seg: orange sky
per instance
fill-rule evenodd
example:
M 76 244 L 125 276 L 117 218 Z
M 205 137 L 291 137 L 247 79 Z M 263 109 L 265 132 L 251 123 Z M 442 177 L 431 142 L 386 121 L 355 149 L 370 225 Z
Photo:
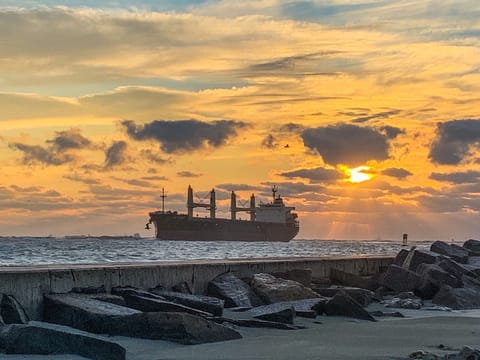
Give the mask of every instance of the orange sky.
M 102 2 L 102 8 L 89 1 L 71 1 L 60 7 L 54 0 L 32 7 L 28 1 L 6 1 L 0 12 L 0 235 L 131 234 L 154 235 L 143 229 L 150 211 L 159 208 L 161 187 L 167 191 L 166 208 L 184 211 L 188 184 L 202 197 L 215 186 L 220 216 L 228 216 L 229 191 L 234 190 L 246 201 L 252 192 L 267 202 L 273 183 L 289 205 L 296 206 L 302 228 L 297 238 L 342 239 L 400 239 L 405 231 L 413 239 L 465 240 L 479 237 L 480 185 L 480 4 L 477 0 L 454 1 L 364 0 L 280 1 L 164 1 L 161 6 L 149 1 Z

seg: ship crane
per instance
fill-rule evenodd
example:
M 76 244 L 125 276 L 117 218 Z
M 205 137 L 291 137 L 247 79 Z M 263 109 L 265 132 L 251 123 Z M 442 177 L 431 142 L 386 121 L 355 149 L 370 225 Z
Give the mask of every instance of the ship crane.
M 189 185 L 188 189 L 187 200 L 187 205 L 188 217 L 192 218 L 193 216 L 193 212 L 194 208 L 199 208 L 197 207 L 205 208 L 209 210 L 210 210 L 210 217 L 211 219 L 215 219 L 216 203 L 215 191 L 213 188 L 210 192 L 210 203 L 208 204 L 203 203 L 199 202 L 194 202 L 193 197 L 193 190 L 191 186 Z
M 237 207 L 237 200 L 236 195 L 234 191 L 232 191 L 231 194 L 231 220 L 236 220 L 236 213 L 238 212 L 242 212 L 242 211 L 250 213 L 250 221 L 255 221 L 255 198 L 254 194 L 251 195 L 250 200 L 250 207 Z

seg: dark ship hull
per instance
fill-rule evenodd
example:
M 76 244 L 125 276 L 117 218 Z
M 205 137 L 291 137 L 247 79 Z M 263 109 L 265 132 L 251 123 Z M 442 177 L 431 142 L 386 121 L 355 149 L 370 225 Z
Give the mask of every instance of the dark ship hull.
M 207 241 L 244 241 L 251 242 L 255 241 L 276 242 L 287 242 L 293 239 L 297 234 L 299 230 L 298 223 L 284 223 L 264 222 L 241 220 L 234 220 L 214 218 L 201 218 L 172 213 L 154 212 L 150 214 L 150 221 L 154 224 L 155 228 L 156 238 L 163 240 Z

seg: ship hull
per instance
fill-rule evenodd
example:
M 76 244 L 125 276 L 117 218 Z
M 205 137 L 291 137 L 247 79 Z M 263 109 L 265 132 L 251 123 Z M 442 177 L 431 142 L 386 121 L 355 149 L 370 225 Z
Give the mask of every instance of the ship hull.
M 241 220 L 218 219 L 202 218 L 191 218 L 186 215 L 151 213 L 149 218 L 155 227 L 156 238 L 164 240 L 205 241 L 238 241 L 257 242 L 261 241 L 272 242 L 288 242 L 296 236 L 299 230 L 297 223 L 272 223 Z

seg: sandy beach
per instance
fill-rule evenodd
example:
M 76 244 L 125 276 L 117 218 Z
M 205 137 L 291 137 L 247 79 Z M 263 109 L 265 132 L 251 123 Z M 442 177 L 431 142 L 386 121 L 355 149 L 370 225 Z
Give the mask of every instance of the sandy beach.
M 315 319 L 296 318 L 295 323 L 308 328 L 300 330 L 288 330 L 237 328 L 243 334 L 243 339 L 231 341 L 189 346 L 169 342 L 115 337 L 113 339 L 127 348 L 127 360 L 165 360 L 169 359 L 188 360 L 212 360 L 229 359 L 234 360 L 259 359 L 406 359 L 410 353 L 419 350 L 434 352 L 439 355 L 458 351 L 464 345 L 480 347 L 480 310 L 456 311 L 451 312 L 422 310 L 385 309 L 379 304 L 372 304 L 368 310 L 382 309 L 386 311 L 400 310 L 406 318 L 384 318 L 376 322 L 361 321 L 343 317 L 334 317 L 320 316 Z M 53 359 L 75 360 L 84 359 L 78 356 L 63 355 L 51 356 L 0 355 L 0 359 L 20 360 Z M 232 313 L 227 310 L 226 315 L 239 317 L 238 313 Z M 449 351 L 439 349 L 440 344 Z

